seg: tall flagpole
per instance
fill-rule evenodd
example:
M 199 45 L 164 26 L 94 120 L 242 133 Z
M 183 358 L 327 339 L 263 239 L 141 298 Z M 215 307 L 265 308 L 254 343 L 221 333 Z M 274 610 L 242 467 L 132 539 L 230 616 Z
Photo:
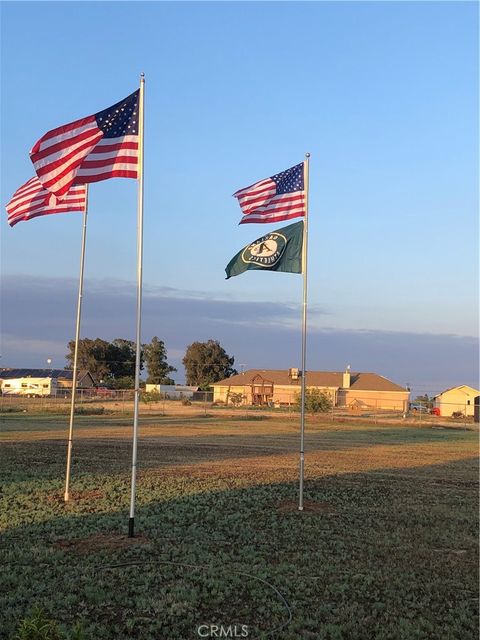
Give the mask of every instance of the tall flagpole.
M 144 191 L 143 176 L 144 144 L 144 95 L 145 75 L 141 72 L 139 100 L 139 114 L 138 182 L 137 229 L 137 305 L 136 338 L 135 385 L 133 433 L 130 511 L 129 516 L 128 537 L 134 537 L 135 499 L 136 487 L 137 455 L 138 427 L 140 388 L 141 342 L 142 281 L 143 253 L 143 195 Z
M 302 265 L 303 281 L 302 329 L 301 380 L 301 425 L 300 448 L 300 468 L 299 491 L 299 510 L 303 511 L 304 507 L 303 502 L 304 470 L 305 428 L 305 399 L 306 377 L 306 358 L 307 336 L 307 269 L 308 247 L 308 206 L 309 184 L 309 163 L 310 153 L 305 153 L 304 170 L 305 208 L 305 213 L 303 237 Z
M 77 383 L 77 374 L 78 352 L 81 318 L 81 312 L 83 293 L 85 252 L 86 244 L 87 217 L 88 205 L 88 185 L 85 185 L 85 203 L 83 219 L 79 282 L 76 323 L 75 344 L 73 368 L 72 388 L 70 414 L 68 444 L 64 501 L 68 502 L 70 497 L 69 492 L 71 469 L 71 461 L 73 438 L 73 432 L 75 408 Z

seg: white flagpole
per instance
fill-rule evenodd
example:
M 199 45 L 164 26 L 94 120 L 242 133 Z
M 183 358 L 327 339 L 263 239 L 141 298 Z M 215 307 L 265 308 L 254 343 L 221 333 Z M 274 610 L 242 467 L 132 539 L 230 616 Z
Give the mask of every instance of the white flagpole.
M 303 511 L 304 507 L 303 500 L 304 474 L 305 425 L 305 399 L 306 377 L 306 358 L 307 336 L 307 269 L 308 247 L 308 206 L 309 184 L 309 163 L 310 153 L 305 153 L 304 170 L 305 208 L 305 213 L 303 239 L 302 264 L 303 282 L 302 334 L 302 343 L 301 366 L 302 375 L 301 380 L 301 424 L 300 447 L 300 468 L 299 491 L 299 510 Z
M 77 377 L 78 349 L 80 332 L 82 300 L 83 296 L 84 268 L 86 241 L 87 220 L 88 200 L 88 185 L 85 185 L 85 203 L 83 219 L 79 282 L 76 323 L 75 344 L 73 368 L 72 388 L 70 414 L 68 444 L 64 501 L 68 502 L 70 497 L 69 492 L 71 469 L 71 461 L 73 438 L 73 432 L 77 382 Z
M 144 95 L 145 75 L 141 72 L 139 100 L 139 126 L 138 133 L 139 137 L 138 160 L 138 194 L 137 217 L 137 309 L 136 332 L 135 390 L 134 403 L 133 438 L 132 455 L 130 511 L 129 516 L 128 537 L 134 537 L 135 498 L 136 488 L 137 454 L 138 427 L 140 389 L 141 339 L 142 284 L 143 248 L 143 194 L 144 190 L 143 179 L 144 128 Z

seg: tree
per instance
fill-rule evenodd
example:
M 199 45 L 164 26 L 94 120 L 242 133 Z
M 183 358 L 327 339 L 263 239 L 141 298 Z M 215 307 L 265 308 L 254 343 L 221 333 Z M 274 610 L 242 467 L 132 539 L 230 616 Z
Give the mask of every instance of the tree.
M 116 377 L 108 376 L 104 381 L 107 386 L 112 389 L 122 390 L 123 389 L 134 389 L 135 383 L 135 376 L 124 376 Z
M 195 342 L 188 346 L 184 357 L 182 361 L 185 368 L 187 385 L 197 386 L 204 390 L 214 383 L 237 373 L 233 368 L 234 358 L 229 356 L 218 341 L 210 339 L 206 342 Z
M 134 379 L 135 375 L 136 351 L 136 342 L 120 338 L 115 338 L 109 345 L 108 354 L 109 376 L 114 379 L 129 377 Z M 141 350 L 140 363 L 140 369 L 143 369 L 143 354 Z
M 78 354 L 77 363 L 78 369 L 88 370 L 98 384 L 101 379 L 106 378 L 109 373 L 108 354 L 109 343 L 99 338 L 94 340 L 87 338 L 79 339 L 78 348 Z M 67 361 L 69 364 L 68 368 L 73 369 L 75 346 L 75 341 L 72 340 L 67 344 L 70 351 L 66 356 Z
M 154 336 L 149 344 L 144 344 L 143 347 L 148 374 L 147 383 L 152 384 L 174 384 L 174 380 L 167 375 L 178 370 L 174 367 L 169 365 L 167 361 L 167 351 L 163 341 L 159 340 L 157 336 Z
M 413 402 L 424 406 L 427 408 L 432 408 L 433 406 L 433 398 L 430 398 L 427 393 L 426 395 L 421 395 L 417 396 Z
M 313 414 L 316 413 L 326 413 L 332 409 L 332 400 L 330 395 L 315 388 L 310 389 L 305 389 L 305 410 Z M 297 408 L 301 409 L 301 394 L 298 394 L 296 398 L 296 404 Z
M 133 341 L 117 338 L 110 342 L 98 338 L 94 340 L 87 338 L 79 340 L 78 351 L 78 368 L 88 370 L 92 375 L 98 384 L 102 380 L 112 388 L 130 388 L 134 386 L 136 352 L 136 346 Z M 75 341 L 69 341 L 68 346 L 70 351 L 66 356 L 69 369 L 73 368 L 75 345 Z M 140 368 L 143 369 L 143 355 L 141 351 Z

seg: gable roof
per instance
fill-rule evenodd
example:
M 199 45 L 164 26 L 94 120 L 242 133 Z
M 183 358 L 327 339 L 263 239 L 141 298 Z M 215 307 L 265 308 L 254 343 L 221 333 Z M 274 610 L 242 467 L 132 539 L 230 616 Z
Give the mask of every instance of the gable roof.
M 460 385 L 458 386 L 449 388 L 445 390 L 434 396 L 434 399 L 439 397 L 445 394 L 449 393 L 453 391 L 460 391 L 462 390 L 465 395 L 480 395 L 480 390 L 478 390 L 468 385 Z
M 406 388 L 393 382 L 387 378 L 378 374 L 370 372 L 360 372 L 352 375 L 350 388 L 352 389 L 366 391 L 398 391 L 407 392 Z
M 301 377 L 297 380 L 292 380 L 288 370 L 271 370 L 251 369 L 235 375 L 213 384 L 212 386 L 243 386 L 252 384 L 253 379 L 257 376 L 261 377 L 275 385 L 301 386 Z M 389 391 L 408 392 L 405 388 L 375 373 L 363 372 L 350 372 L 350 389 L 366 391 Z M 306 386 L 312 386 L 338 388 L 342 388 L 344 372 L 307 371 L 306 378 Z

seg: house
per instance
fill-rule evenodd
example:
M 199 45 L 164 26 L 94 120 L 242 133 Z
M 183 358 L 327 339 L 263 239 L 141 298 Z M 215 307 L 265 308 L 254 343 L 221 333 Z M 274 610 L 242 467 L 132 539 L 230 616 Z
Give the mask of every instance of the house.
M 88 370 L 77 370 L 77 389 L 89 389 L 97 386 L 97 382 Z M 53 370 L 54 377 L 57 377 L 58 387 L 64 389 L 72 389 L 73 385 L 73 370 Z
M 480 391 L 467 385 L 462 385 L 445 390 L 433 398 L 434 402 L 434 407 L 440 409 L 440 416 L 450 416 L 455 412 L 459 412 L 467 416 L 474 416 L 474 412 L 475 398 L 480 395 Z
M 0 371 L 0 388 L 3 395 L 49 396 L 50 395 L 55 395 L 58 390 L 65 389 L 71 389 L 73 385 L 73 371 L 62 369 L 24 369 L 2 368 Z M 77 388 L 91 388 L 96 386 L 93 378 L 88 371 L 79 371 L 77 377 Z
M 356 407 L 386 409 L 401 411 L 407 411 L 409 396 L 409 391 L 384 377 L 375 373 L 365 372 L 353 372 L 347 367 L 346 372 L 307 371 L 306 377 L 306 389 L 318 389 L 331 397 L 334 406 L 350 408 Z M 298 369 L 280 370 L 267 370 L 251 369 L 213 384 L 214 394 L 214 402 L 230 402 L 231 393 L 242 394 L 244 404 L 253 405 L 273 405 L 278 406 L 294 404 L 301 390 L 301 373 Z

